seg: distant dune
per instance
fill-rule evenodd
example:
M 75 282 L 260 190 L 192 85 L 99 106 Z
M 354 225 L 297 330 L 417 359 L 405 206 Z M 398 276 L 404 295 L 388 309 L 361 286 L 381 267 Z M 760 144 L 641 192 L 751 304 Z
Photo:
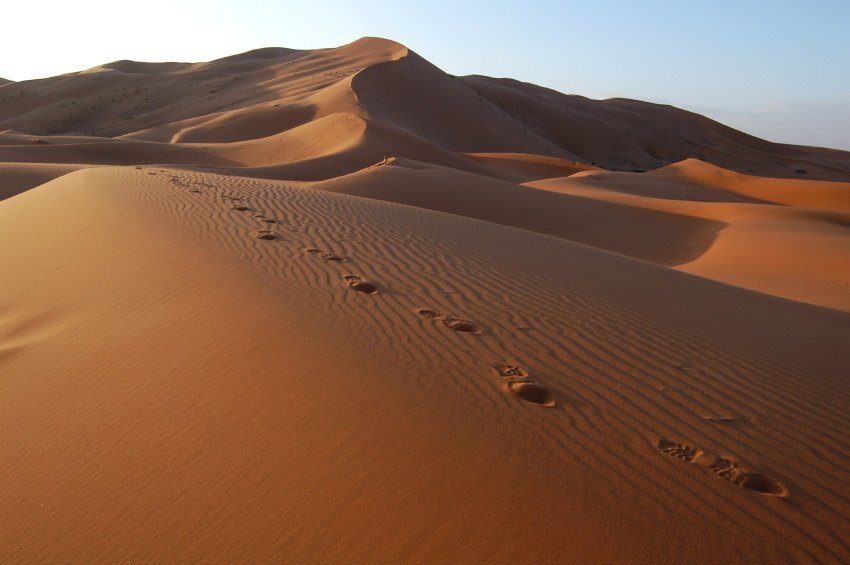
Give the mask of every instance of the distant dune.
M 0 474 L 0 560 L 7 562 L 301 561 L 306 562 L 850 562 L 850 355 L 850 152 L 770 143 L 681 109 L 631 100 L 593 100 L 507 79 L 451 76 L 392 40 L 365 38 L 332 50 L 260 49 L 205 63 L 115 61 L 82 72 L 0 85 Z
M 698 115 L 672 107 L 625 99 L 593 100 L 507 79 L 450 76 L 398 43 L 376 38 L 365 38 L 340 48 L 302 51 L 276 48 L 261 49 L 206 63 L 147 63 L 120 60 L 78 73 L 18 83 L 7 91 L 0 91 L 0 127 L 36 135 L 79 135 L 134 138 L 161 142 L 225 143 L 273 136 L 331 114 L 350 113 L 431 142 L 450 151 L 477 153 L 526 153 L 564 158 L 617 170 L 654 169 L 692 157 L 732 170 L 776 176 L 837 179 L 850 171 L 848 152 L 772 143 L 750 136 Z

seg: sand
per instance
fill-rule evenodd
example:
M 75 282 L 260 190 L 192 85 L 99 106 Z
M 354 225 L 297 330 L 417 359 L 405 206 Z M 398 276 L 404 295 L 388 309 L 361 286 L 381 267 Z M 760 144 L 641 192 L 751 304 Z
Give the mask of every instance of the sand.
M 0 125 L 0 328 L 0 560 L 7 562 L 199 561 L 284 562 L 847 562 L 850 558 L 850 420 L 850 263 L 850 155 L 833 150 L 769 144 L 700 117 L 689 126 L 738 144 L 702 158 L 674 135 L 689 136 L 675 108 L 666 124 L 646 103 L 573 98 L 530 85 L 481 77 L 451 77 L 397 43 L 368 37 L 334 50 L 263 49 L 208 63 L 110 63 L 85 72 L 0 86 Z M 541 133 L 527 125 L 525 113 L 574 119 L 577 104 L 585 114 L 628 113 L 603 137 L 598 131 Z M 648 172 L 629 171 L 617 158 L 643 159 L 631 129 L 650 119 L 668 134 L 669 152 Z M 64 104 L 103 109 L 67 116 Z M 614 137 L 635 145 L 623 154 L 608 144 Z M 146 96 L 148 108 L 118 120 Z

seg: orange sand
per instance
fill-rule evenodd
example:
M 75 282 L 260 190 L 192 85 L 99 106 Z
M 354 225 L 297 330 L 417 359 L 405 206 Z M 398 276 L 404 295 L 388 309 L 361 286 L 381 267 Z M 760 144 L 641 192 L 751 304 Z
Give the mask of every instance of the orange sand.
M 0 86 L 0 425 L 0 562 L 220 561 L 243 562 L 850 562 L 850 355 L 850 153 L 769 143 L 675 108 L 624 100 L 594 101 L 508 80 L 449 76 L 397 43 L 367 37 L 334 50 L 263 49 L 203 64 L 114 62 L 79 73 Z

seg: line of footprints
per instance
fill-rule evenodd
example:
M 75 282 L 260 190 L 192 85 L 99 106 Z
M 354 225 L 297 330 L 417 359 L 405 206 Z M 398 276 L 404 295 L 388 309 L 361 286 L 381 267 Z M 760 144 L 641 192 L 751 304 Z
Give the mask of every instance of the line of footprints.
M 662 438 L 658 442 L 657 447 L 664 453 L 679 460 L 707 468 L 717 476 L 739 487 L 767 495 L 781 497 L 787 497 L 790 493 L 782 484 L 751 469 L 729 458 L 712 455 L 697 447 L 686 445 Z
M 656 445 L 660 451 L 676 459 L 706 468 L 719 477 L 741 488 L 776 497 L 787 497 L 790 493 L 782 484 L 755 471 L 730 458 L 713 456 L 701 449 L 661 438 Z M 527 371 L 514 364 L 501 364 L 493 367 L 508 389 L 521 399 L 532 404 L 545 407 L 554 407 L 557 403 L 548 388 L 531 380 Z M 442 323 L 445 327 L 460 333 L 480 334 L 481 330 L 474 322 L 427 308 L 416 309 L 418 315 L 435 323 Z M 367 295 L 377 295 L 380 287 L 356 274 L 346 274 L 341 278 L 348 288 Z M 347 261 L 346 257 L 314 248 L 306 248 L 305 252 L 327 262 L 343 263 Z M 201 183 L 189 184 L 178 176 L 170 176 L 170 182 L 193 193 L 202 193 L 198 186 L 212 187 L 212 185 Z M 239 212 L 248 212 L 253 210 L 244 203 L 242 197 L 235 195 L 223 195 L 224 199 L 229 201 L 231 210 Z M 257 239 L 272 241 L 282 238 L 279 234 L 269 229 L 259 229 L 252 233 Z M 252 217 L 270 226 L 279 221 L 262 213 L 254 213 Z M 154 171 L 147 174 L 159 174 Z
M 527 372 L 519 366 L 510 364 L 501 364 L 493 367 L 505 383 L 508 389 L 523 400 L 533 404 L 545 407 L 553 407 L 556 403 L 552 394 L 545 386 L 531 381 Z M 435 322 L 440 322 L 448 328 L 458 332 L 478 334 L 482 331 L 471 321 L 449 315 L 430 309 L 423 309 L 415 311 L 421 316 Z
M 503 364 L 493 367 L 505 383 L 508 389 L 521 399 L 532 404 L 545 407 L 554 407 L 557 403 L 548 388 L 531 380 L 525 370 L 515 365 Z M 460 333 L 480 334 L 481 330 L 474 322 L 455 316 L 450 316 L 431 309 L 422 308 L 415 311 L 422 317 L 437 322 L 441 322 L 446 327 Z M 380 289 L 375 283 L 355 274 L 344 274 L 341 280 L 352 290 L 369 295 L 376 295 Z M 308 248 L 303 251 L 327 262 L 343 263 L 347 261 L 345 257 L 315 248 Z M 230 201 L 232 210 L 242 212 L 252 211 L 239 196 L 225 195 L 225 199 Z M 257 230 L 253 235 L 259 239 L 270 241 L 278 239 L 279 235 L 270 230 Z M 263 222 L 272 224 L 278 221 L 259 212 L 253 216 Z

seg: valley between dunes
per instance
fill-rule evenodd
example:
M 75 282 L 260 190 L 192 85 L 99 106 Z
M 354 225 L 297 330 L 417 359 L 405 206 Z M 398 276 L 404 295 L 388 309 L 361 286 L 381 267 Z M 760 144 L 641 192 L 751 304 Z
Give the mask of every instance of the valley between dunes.
M 0 559 L 4 562 L 268 562 L 850 562 L 850 153 L 770 143 L 677 108 L 629 100 L 592 100 L 506 79 L 449 76 L 400 44 L 373 37 L 337 48 L 307 51 L 267 48 L 206 63 L 113 62 L 78 73 L 0 85 L 0 483 Z

